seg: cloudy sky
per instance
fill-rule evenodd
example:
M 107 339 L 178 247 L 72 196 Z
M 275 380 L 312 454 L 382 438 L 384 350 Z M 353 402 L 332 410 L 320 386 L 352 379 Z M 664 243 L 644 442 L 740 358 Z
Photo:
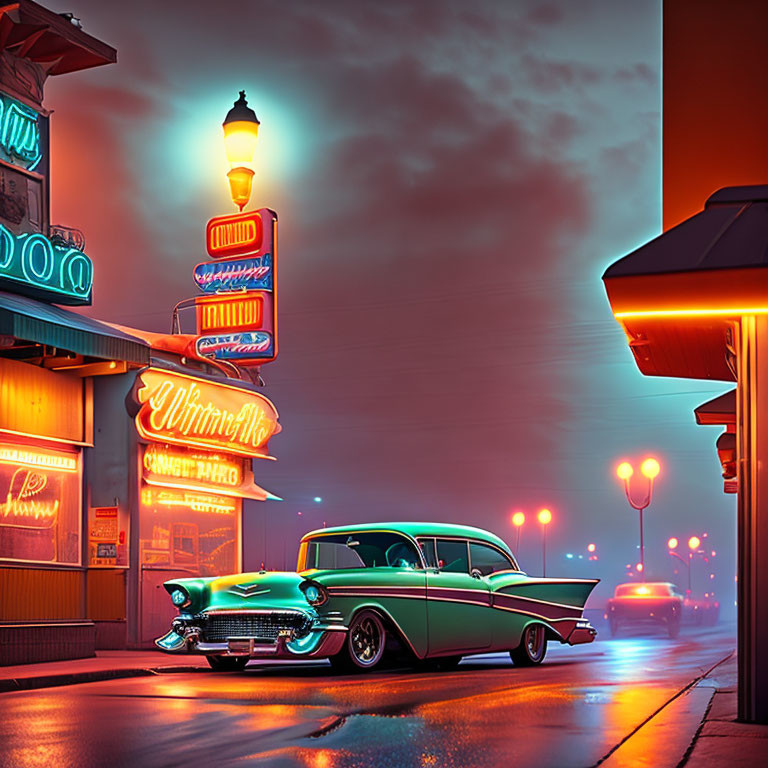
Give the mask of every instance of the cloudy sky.
M 262 123 L 253 202 L 277 210 L 280 220 L 280 359 L 263 370 L 284 429 L 271 445 L 279 462 L 258 464 L 258 480 L 287 501 L 246 511 L 246 565 L 282 564 L 283 540 L 311 527 L 364 520 L 425 519 L 476 523 L 512 540 L 509 513 L 520 508 L 531 518 L 522 533 L 521 562 L 532 573 L 541 572 L 540 539 L 532 514 L 543 505 L 553 509 L 547 570 L 564 575 L 599 575 L 613 585 L 636 558 L 637 522 L 612 474 L 618 459 L 658 455 L 663 467 L 646 523 L 650 576 L 672 577 L 664 542 L 707 532 L 719 558 L 718 590 L 732 587 L 735 498 L 723 496 L 713 444 L 718 431 L 694 426 L 692 408 L 728 387 L 701 382 L 645 379 L 637 372 L 620 328 L 611 317 L 600 277 L 606 265 L 660 232 L 660 3 L 652 0 L 505 1 L 243 0 L 106 3 L 95 0 L 48 0 L 49 7 L 81 16 L 86 31 L 118 48 L 118 65 L 49 80 L 46 99 L 53 115 L 53 221 L 83 228 L 96 270 L 94 316 L 164 332 L 174 303 L 195 294 L 191 268 L 204 258 L 203 232 L 207 218 L 231 211 L 220 123 L 242 87 Z M 578 561 L 590 541 L 598 543 L 599 564 Z

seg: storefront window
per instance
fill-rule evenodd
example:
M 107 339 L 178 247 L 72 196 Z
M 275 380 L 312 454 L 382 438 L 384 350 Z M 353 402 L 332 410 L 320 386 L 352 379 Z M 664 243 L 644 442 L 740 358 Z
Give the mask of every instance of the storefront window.
M 238 569 L 237 548 L 241 499 L 180 489 L 159 487 L 143 484 L 141 492 L 140 553 L 142 569 L 173 569 L 193 575 L 215 576 L 233 573 Z
M 80 454 L 74 451 L 56 450 L 29 445 L 0 442 L 0 559 L 28 562 L 80 565 L 81 493 Z

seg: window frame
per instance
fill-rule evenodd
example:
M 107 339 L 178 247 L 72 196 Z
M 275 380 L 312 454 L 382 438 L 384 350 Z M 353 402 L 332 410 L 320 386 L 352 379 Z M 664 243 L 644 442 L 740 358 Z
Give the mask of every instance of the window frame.
M 489 574 L 482 574 L 484 578 L 496 573 L 501 573 L 509 571 L 519 572 L 520 570 L 513 558 L 512 558 L 500 548 L 488 542 L 475 539 L 468 539 L 468 548 L 470 571 L 470 575 L 473 569 L 472 558 L 472 544 L 488 548 L 500 554 L 511 568 L 505 568 L 493 571 Z

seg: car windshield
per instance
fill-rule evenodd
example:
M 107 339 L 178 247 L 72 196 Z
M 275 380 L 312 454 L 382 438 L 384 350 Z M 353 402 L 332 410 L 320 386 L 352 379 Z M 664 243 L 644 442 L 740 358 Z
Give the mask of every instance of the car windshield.
M 359 568 L 397 568 L 414 569 L 421 568 L 420 556 L 412 542 L 400 534 L 387 532 L 354 532 L 345 534 L 321 535 L 306 541 L 303 569 L 316 569 L 329 570 Z
M 636 584 L 625 584 L 616 586 L 615 597 L 640 596 L 652 596 L 656 597 L 661 596 L 668 596 L 671 594 L 670 585 L 663 583 L 640 583 Z

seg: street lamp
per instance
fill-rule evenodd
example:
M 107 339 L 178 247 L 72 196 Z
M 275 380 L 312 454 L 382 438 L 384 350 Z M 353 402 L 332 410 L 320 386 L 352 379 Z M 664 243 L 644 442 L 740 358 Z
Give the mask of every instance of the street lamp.
M 539 522 L 542 526 L 542 553 L 543 577 L 546 577 L 546 535 L 547 527 L 550 523 L 552 519 L 552 515 L 549 509 L 544 508 L 540 510 L 537 517 Z
M 687 570 L 687 582 L 688 586 L 687 591 L 689 597 L 692 592 L 692 566 L 693 556 L 697 554 L 701 545 L 701 541 L 699 537 L 694 535 L 689 538 L 688 543 L 689 550 L 687 560 L 675 551 L 680 543 L 676 537 L 670 538 L 667 543 L 669 555 L 676 558 L 686 566 Z
M 616 469 L 616 473 L 619 479 L 623 481 L 626 496 L 630 506 L 639 511 L 640 543 L 640 560 L 637 566 L 638 572 L 642 574 L 643 581 L 645 577 L 644 550 L 643 525 L 643 512 L 650 504 L 652 496 L 653 482 L 660 472 L 659 462 L 653 458 L 647 458 L 641 464 L 640 471 L 648 479 L 647 491 L 644 497 L 639 501 L 635 500 L 632 496 L 630 488 L 630 480 L 634 473 L 632 465 L 628 462 L 621 462 Z
M 516 545 L 515 553 L 519 558 L 520 539 L 521 529 L 525 521 L 525 514 L 519 510 L 512 515 L 512 524 L 517 528 Z
M 245 91 L 241 91 L 237 100 L 227 114 L 223 123 L 225 150 L 230 169 L 227 175 L 229 180 L 232 199 L 241 211 L 249 201 L 251 194 L 254 172 L 252 167 L 259 127 L 260 123 L 254 111 L 248 106 L 245 96 Z

